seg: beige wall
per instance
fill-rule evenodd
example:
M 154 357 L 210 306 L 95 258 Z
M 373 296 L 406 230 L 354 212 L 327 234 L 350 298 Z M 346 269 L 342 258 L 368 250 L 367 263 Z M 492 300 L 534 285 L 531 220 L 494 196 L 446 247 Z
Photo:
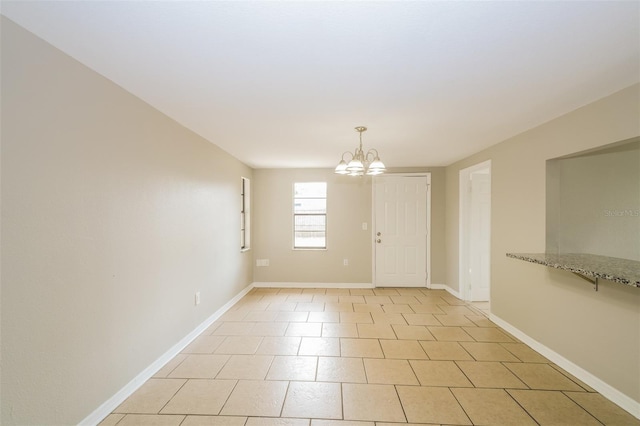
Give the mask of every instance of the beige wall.
M 492 163 L 491 311 L 495 315 L 594 375 L 636 401 L 640 399 L 640 289 L 605 281 L 596 293 L 590 284 L 569 273 L 504 257 L 506 252 L 545 252 L 545 162 L 549 159 L 634 137 L 640 135 L 640 85 L 635 85 L 515 137 L 448 167 L 446 171 L 447 189 L 446 201 L 447 221 L 446 239 L 447 255 L 447 284 L 454 288 L 458 286 L 458 176 L 461 169 L 489 159 Z
M 356 179 L 335 175 L 332 170 L 322 169 L 261 169 L 254 171 L 253 194 L 254 219 L 253 223 L 254 259 L 269 259 L 269 267 L 258 267 L 254 265 L 254 281 L 259 282 L 348 283 L 371 283 L 371 193 L 369 179 Z M 294 182 L 327 181 L 327 250 L 293 250 L 293 234 L 292 199 Z M 364 221 L 370 226 L 365 232 L 361 226 Z M 349 266 L 342 266 L 345 258 L 349 259 Z
M 2 279 L 2 424 L 74 424 L 82 420 L 186 335 L 253 281 L 251 253 L 239 253 L 239 176 L 252 177 L 252 171 L 229 155 L 3 17 L 2 22 Z M 201 291 L 202 305 L 194 306 L 194 292 Z
M 351 283 L 372 283 L 372 197 L 371 178 L 356 178 L 337 175 L 330 169 L 261 169 L 254 172 L 253 193 L 253 250 L 255 259 L 269 259 L 269 267 L 254 267 L 254 278 L 256 282 Z M 328 185 L 327 228 L 327 250 L 292 250 L 292 204 L 293 182 L 326 181 Z M 444 283 L 444 168 L 428 169 L 397 169 L 390 172 L 432 172 L 432 283 Z M 368 231 L 362 230 L 362 222 L 368 223 Z M 349 266 L 343 266 L 343 259 L 349 259 Z

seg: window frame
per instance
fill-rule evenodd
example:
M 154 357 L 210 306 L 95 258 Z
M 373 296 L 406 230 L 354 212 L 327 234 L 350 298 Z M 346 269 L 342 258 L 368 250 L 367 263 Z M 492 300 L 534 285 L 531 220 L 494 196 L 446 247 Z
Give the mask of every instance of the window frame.
M 327 250 L 328 244 L 328 216 L 327 212 L 328 208 L 328 185 L 326 181 L 306 181 L 302 182 L 294 182 L 292 186 L 292 250 L 305 250 L 318 251 Z M 324 216 L 324 228 L 323 232 L 324 236 L 324 246 L 296 246 L 296 216 Z M 296 213 L 296 199 L 321 199 L 325 200 L 325 206 L 324 213 Z M 296 185 L 301 184 L 313 184 L 318 183 L 324 184 L 324 197 L 296 197 Z
M 240 251 L 244 252 L 251 250 L 251 199 L 250 180 L 249 178 L 241 177 L 240 194 Z

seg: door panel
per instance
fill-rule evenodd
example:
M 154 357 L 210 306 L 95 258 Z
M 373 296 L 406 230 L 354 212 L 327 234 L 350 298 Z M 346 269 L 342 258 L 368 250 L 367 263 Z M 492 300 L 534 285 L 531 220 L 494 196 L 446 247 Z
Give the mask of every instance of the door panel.
M 387 274 L 396 274 L 397 270 L 396 257 L 397 259 L 396 251 L 397 251 L 395 247 L 384 247 L 383 249 L 385 254 L 384 257 L 384 269 Z
M 470 243 L 469 261 L 470 265 L 470 285 L 471 291 L 470 300 L 475 301 L 488 301 L 490 289 L 490 203 L 491 192 L 490 181 L 490 175 L 486 174 L 471 174 L 471 195 L 469 239 Z
M 427 178 L 423 176 L 413 177 L 386 176 L 376 178 L 375 187 L 375 232 L 376 236 L 375 251 L 375 286 L 415 286 L 424 287 L 426 283 L 427 253 Z
M 406 247 L 405 252 L 405 270 L 407 274 L 416 275 L 420 272 L 417 269 L 419 263 L 417 259 L 417 252 L 416 247 Z

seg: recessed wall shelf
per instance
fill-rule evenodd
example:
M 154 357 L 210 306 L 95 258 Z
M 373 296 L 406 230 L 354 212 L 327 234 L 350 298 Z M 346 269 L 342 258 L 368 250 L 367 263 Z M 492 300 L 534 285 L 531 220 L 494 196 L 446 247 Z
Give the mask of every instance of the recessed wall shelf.
M 574 253 L 566 254 L 536 253 L 507 253 L 506 256 L 512 258 L 542 265 L 571 272 L 593 283 L 596 291 L 598 290 L 598 280 L 602 279 L 640 288 L 640 261 L 588 254 L 578 254 Z

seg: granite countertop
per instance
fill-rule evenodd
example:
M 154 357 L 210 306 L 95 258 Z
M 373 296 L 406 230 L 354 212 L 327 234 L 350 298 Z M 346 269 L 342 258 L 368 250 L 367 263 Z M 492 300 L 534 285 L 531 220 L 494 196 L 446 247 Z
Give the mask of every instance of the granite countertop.
M 507 253 L 506 256 L 512 258 L 543 265 L 572 272 L 587 277 L 605 279 L 611 281 L 636 287 L 640 287 L 640 261 L 631 260 L 590 254 L 581 254 L 521 253 Z

